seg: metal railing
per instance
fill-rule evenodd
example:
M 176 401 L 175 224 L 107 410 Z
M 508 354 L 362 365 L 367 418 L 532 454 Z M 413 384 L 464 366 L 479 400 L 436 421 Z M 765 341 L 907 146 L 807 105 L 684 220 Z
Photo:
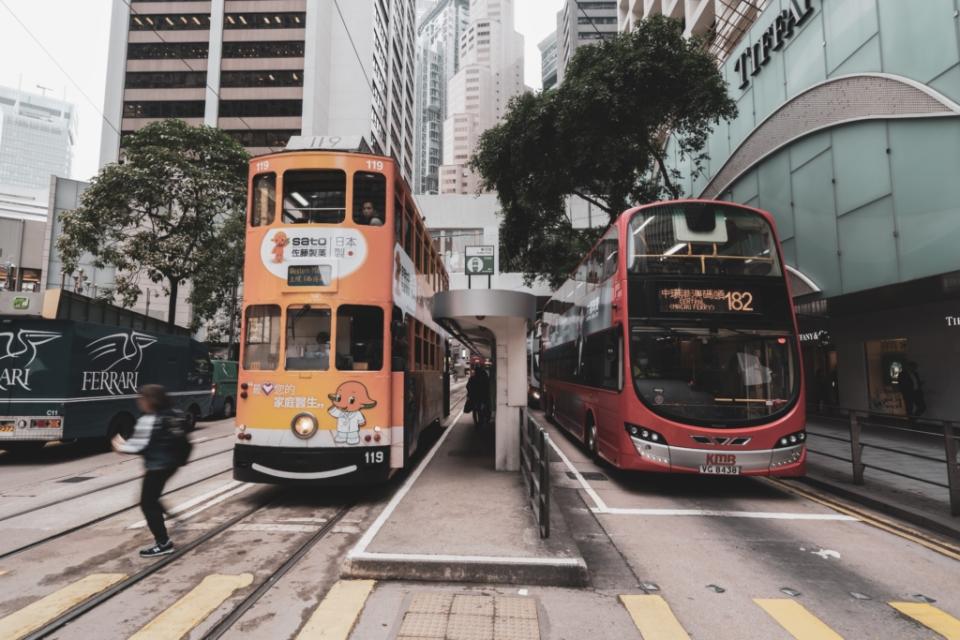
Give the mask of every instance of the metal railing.
M 539 529 L 541 538 L 548 538 L 550 534 L 550 493 L 551 489 L 549 459 L 549 437 L 545 430 L 530 416 L 527 408 L 520 408 L 520 471 L 525 483 L 532 510 Z
M 960 451 L 960 423 L 949 421 L 932 421 L 914 422 L 904 418 L 872 415 L 862 411 L 839 409 L 840 416 L 845 414 L 849 431 L 849 438 L 807 429 L 808 435 L 848 444 L 850 448 L 850 458 L 812 448 L 808 438 L 808 452 L 841 461 L 851 463 L 853 484 L 865 485 L 865 471 L 868 469 L 947 489 L 949 496 L 950 512 L 952 516 L 960 516 L 960 461 L 957 456 Z M 881 466 L 864 462 L 864 449 L 871 449 L 946 466 L 947 483 L 940 482 Z M 944 457 L 933 456 L 863 441 L 863 428 L 865 424 L 871 430 L 883 430 L 908 434 L 913 437 L 943 441 Z M 827 419 L 837 420 L 837 416 L 821 416 Z

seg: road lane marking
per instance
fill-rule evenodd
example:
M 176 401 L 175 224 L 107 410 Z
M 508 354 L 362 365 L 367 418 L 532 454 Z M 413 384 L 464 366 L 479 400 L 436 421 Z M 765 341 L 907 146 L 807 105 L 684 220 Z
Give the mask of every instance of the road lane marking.
M 126 578 L 126 574 L 92 574 L 40 599 L 0 620 L 0 638 L 14 640 L 21 638 L 95 595 Z
M 393 512 L 412 487 L 415 482 L 426 468 L 447 437 L 457 425 L 465 412 L 462 406 L 459 414 L 441 436 L 433 448 L 419 465 L 407 479 L 373 523 L 356 544 L 348 553 L 348 559 L 364 553 L 369 545 Z
M 789 485 L 779 479 L 765 478 L 766 482 L 783 491 L 822 505 L 838 512 L 856 517 L 862 522 L 917 544 L 948 557 L 960 561 L 960 548 L 944 541 L 927 537 L 922 533 L 914 529 L 860 509 L 840 503 L 818 492 Z
M 926 603 L 904 602 L 892 602 L 888 604 L 903 614 L 931 629 L 948 640 L 960 640 L 960 620 L 950 615 L 938 608 Z
M 182 512 L 215 496 L 239 486 L 241 483 L 237 481 L 230 481 L 212 490 L 197 496 L 173 507 L 167 514 L 171 516 L 174 516 Z M 145 519 L 128 526 L 128 529 L 142 528 L 147 525 Z
M 574 466 L 560 448 L 549 435 L 547 440 L 553 449 L 568 468 L 574 475 L 581 486 L 588 494 L 596 506 L 592 509 L 595 513 L 606 513 L 610 511 L 605 503 L 577 469 Z
M 318 527 L 313 525 L 290 523 L 239 523 L 230 528 L 230 532 L 253 532 L 276 533 L 312 533 L 317 531 Z M 205 530 L 214 528 L 219 523 L 203 522 L 197 522 L 193 523 L 186 523 L 179 526 L 178 530 Z
M 133 635 L 129 640 L 169 640 L 173 638 L 181 638 L 204 620 L 237 590 L 247 587 L 253 582 L 253 575 L 249 573 L 237 575 L 208 575 L 195 587 Z
M 307 623 L 296 637 L 296 640 L 347 640 L 376 582 L 371 580 L 341 580 L 334 584 L 311 616 Z
M 689 640 L 689 636 L 685 630 L 676 618 L 667 602 L 659 595 L 620 595 L 619 599 L 627 610 L 644 640 Z
M 736 518 L 828 521 L 859 521 L 859 518 L 847 515 L 835 514 L 815 514 L 772 512 L 759 512 L 724 510 L 698 509 L 671 509 L 649 508 L 608 508 L 604 510 L 592 509 L 593 513 L 601 513 L 613 515 L 677 516 L 731 517 Z
M 836 633 L 799 603 L 794 600 L 780 598 L 776 599 L 754 599 L 755 603 L 760 607 L 797 640 L 843 640 L 842 636 Z

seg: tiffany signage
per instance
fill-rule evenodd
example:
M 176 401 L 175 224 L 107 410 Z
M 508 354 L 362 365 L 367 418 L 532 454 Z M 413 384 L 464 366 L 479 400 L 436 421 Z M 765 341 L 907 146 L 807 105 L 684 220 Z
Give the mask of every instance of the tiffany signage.
M 737 60 L 734 70 L 740 75 L 741 83 L 738 88 L 744 89 L 750 85 L 750 77 L 758 75 L 771 59 L 771 52 L 781 50 L 784 46 L 807 21 L 814 11 L 813 0 L 788 0 L 786 9 L 780 12 L 768 27 L 762 34 L 759 41 L 747 47 Z

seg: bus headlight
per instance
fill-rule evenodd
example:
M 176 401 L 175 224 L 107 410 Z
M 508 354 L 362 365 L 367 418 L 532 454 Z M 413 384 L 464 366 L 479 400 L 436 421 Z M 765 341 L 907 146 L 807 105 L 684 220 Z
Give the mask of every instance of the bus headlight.
M 318 428 L 318 424 L 316 419 L 312 414 L 302 413 L 295 416 L 291 424 L 292 430 L 297 437 L 303 439 L 309 439 L 315 434 Z

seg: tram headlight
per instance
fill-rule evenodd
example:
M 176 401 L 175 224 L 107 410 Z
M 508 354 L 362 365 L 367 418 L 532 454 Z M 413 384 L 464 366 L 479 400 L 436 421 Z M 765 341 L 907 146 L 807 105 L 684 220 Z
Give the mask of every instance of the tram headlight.
M 293 432 L 298 438 L 305 439 L 309 439 L 317 432 L 318 426 L 317 420 L 312 414 L 302 413 L 295 416 L 291 424 L 291 428 Z

